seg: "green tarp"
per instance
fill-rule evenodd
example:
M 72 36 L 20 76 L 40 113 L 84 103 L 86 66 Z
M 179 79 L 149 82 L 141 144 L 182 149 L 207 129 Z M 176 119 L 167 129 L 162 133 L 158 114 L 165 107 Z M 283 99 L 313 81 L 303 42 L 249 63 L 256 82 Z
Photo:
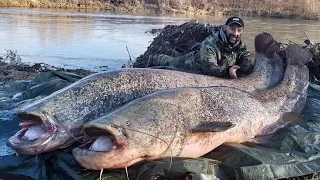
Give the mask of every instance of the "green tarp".
M 195 159 L 165 159 L 146 162 L 141 163 L 128 168 L 128 174 L 131 179 L 157 179 L 182 176 L 186 179 L 194 177 L 205 179 L 277 179 L 300 176 L 320 172 L 320 86 L 311 84 L 308 90 L 308 95 L 307 102 L 301 116 L 304 122 L 299 124 L 292 124 L 282 129 L 275 134 L 260 137 L 259 145 L 255 143 L 235 144 L 225 144 L 217 148 L 203 157 Z M 8 85 L 0 86 L 0 143 L 1 148 L 0 167 L 0 179 L 99 179 L 100 175 L 100 171 L 95 171 L 87 170 L 78 165 L 71 153 L 73 147 L 35 156 L 17 156 L 13 154 L 11 149 L 5 146 L 5 141 L 19 129 L 18 125 L 18 121 L 15 117 L 15 113 L 16 109 L 35 100 L 48 95 L 53 92 L 64 87 L 81 78 L 82 77 L 72 74 L 58 71 L 42 73 L 32 81 L 21 81 Z M 104 170 L 101 178 L 108 179 L 127 179 L 125 169 L 117 170 Z

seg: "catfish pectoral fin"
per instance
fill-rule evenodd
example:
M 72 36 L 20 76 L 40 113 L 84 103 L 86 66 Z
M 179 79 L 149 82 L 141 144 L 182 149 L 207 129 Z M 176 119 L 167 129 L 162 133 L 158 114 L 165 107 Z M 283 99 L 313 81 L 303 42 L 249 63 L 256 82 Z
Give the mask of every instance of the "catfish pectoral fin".
M 229 122 L 218 122 L 212 121 L 214 122 L 206 122 L 202 123 L 190 128 L 189 131 L 192 132 L 218 132 L 225 131 L 235 126 L 233 123 Z

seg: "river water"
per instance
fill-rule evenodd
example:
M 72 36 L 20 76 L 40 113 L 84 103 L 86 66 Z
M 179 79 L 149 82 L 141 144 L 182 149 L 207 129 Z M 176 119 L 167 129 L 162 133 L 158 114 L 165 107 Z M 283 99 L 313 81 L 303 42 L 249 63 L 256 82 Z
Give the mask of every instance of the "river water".
M 197 16 L 160 16 L 149 14 L 112 14 L 103 12 L 97 13 L 91 13 L 51 10 L 10 9 L 0 8 L 0 55 L 4 55 L 7 50 L 17 50 L 23 62 L 43 62 L 51 65 L 69 68 L 83 68 L 98 71 L 105 70 L 107 66 L 112 69 L 120 68 L 122 64 L 126 63 L 129 59 L 126 47 L 127 46 L 132 57 L 135 58 L 144 53 L 152 41 L 154 36 L 145 32 L 154 28 L 162 28 L 166 25 L 171 24 L 179 25 L 194 18 L 200 22 L 214 24 L 223 24 L 228 17 Z M 254 36 L 263 31 L 271 33 L 277 41 L 286 42 L 290 41 L 303 43 L 305 32 L 313 42 L 320 42 L 320 21 L 295 20 L 271 19 L 267 19 L 243 17 L 245 21 L 245 31 L 243 35 L 243 41 L 247 44 L 250 51 L 254 51 L 253 44 Z

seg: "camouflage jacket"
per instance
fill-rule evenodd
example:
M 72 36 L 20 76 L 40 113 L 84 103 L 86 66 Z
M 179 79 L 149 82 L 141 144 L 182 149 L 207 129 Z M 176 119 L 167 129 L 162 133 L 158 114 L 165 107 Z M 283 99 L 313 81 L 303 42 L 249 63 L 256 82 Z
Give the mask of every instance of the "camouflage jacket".
M 234 65 L 241 66 L 237 73 L 244 74 L 249 74 L 253 68 L 253 64 L 251 60 L 250 53 L 247 49 L 244 43 L 241 41 L 232 47 L 228 43 L 223 41 L 221 37 L 221 33 L 225 33 L 221 30 L 216 32 L 215 32 L 204 40 L 201 44 L 199 52 L 200 58 L 198 63 L 202 72 L 203 73 L 209 75 L 220 77 L 229 77 L 229 68 Z

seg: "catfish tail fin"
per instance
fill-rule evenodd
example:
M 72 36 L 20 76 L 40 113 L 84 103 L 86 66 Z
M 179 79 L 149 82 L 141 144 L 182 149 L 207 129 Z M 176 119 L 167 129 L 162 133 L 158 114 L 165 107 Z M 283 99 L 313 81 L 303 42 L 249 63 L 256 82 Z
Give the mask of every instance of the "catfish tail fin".
M 312 55 L 308 50 L 303 48 L 298 45 L 294 44 L 292 44 L 287 47 L 285 51 L 287 63 L 291 66 L 296 66 L 301 67 L 295 72 L 296 74 L 296 80 L 295 85 L 293 89 L 292 94 L 287 97 L 287 101 L 284 104 L 282 108 L 283 111 L 287 112 L 291 111 L 296 112 L 300 112 L 303 110 L 305 102 L 306 102 L 307 94 L 306 92 L 309 84 L 309 70 L 305 64 L 306 64 L 311 61 L 312 57 Z M 293 102 L 294 102 L 294 106 L 292 107 Z
M 295 44 L 292 44 L 287 47 L 285 51 L 287 63 L 291 65 L 288 65 L 293 67 L 291 68 L 296 68 L 296 70 L 290 73 L 290 72 L 286 73 L 287 82 L 291 78 L 287 76 L 295 77 L 291 80 L 292 82 L 289 81 L 292 87 L 288 87 L 292 90 L 287 94 L 287 96 L 286 100 L 281 109 L 285 112 L 291 112 L 289 111 L 297 112 L 301 112 L 303 109 L 306 99 L 307 94 L 307 90 L 309 83 L 309 70 L 307 66 L 305 64 L 312 60 L 312 54 L 307 50 Z
M 311 61 L 312 57 L 312 56 L 311 52 L 303 48 L 296 44 L 291 44 L 293 45 L 289 45 L 285 50 L 285 56 L 288 64 L 293 65 L 302 65 L 306 64 Z
M 301 112 L 303 108 L 305 103 L 307 90 L 309 83 L 309 71 L 308 67 L 304 63 L 310 62 L 311 57 L 308 51 L 297 45 L 290 45 L 285 49 L 287 59 L 289 64 L 286 68 L 285 74 L 280 84 L 273 88 L 258 93 L 259 99 L 270 107 L 277 111 L 288 112 Z
M 261 33 L 255 37 L 255 50 L 260 53 L 264 53 L 267 57 L 271 57 L 274 53 L 276 53 L 280 52 L 280 43 L 279 43 L 276 41 L 274 39 L 269 33 L 264 32 L 262 33 Z

